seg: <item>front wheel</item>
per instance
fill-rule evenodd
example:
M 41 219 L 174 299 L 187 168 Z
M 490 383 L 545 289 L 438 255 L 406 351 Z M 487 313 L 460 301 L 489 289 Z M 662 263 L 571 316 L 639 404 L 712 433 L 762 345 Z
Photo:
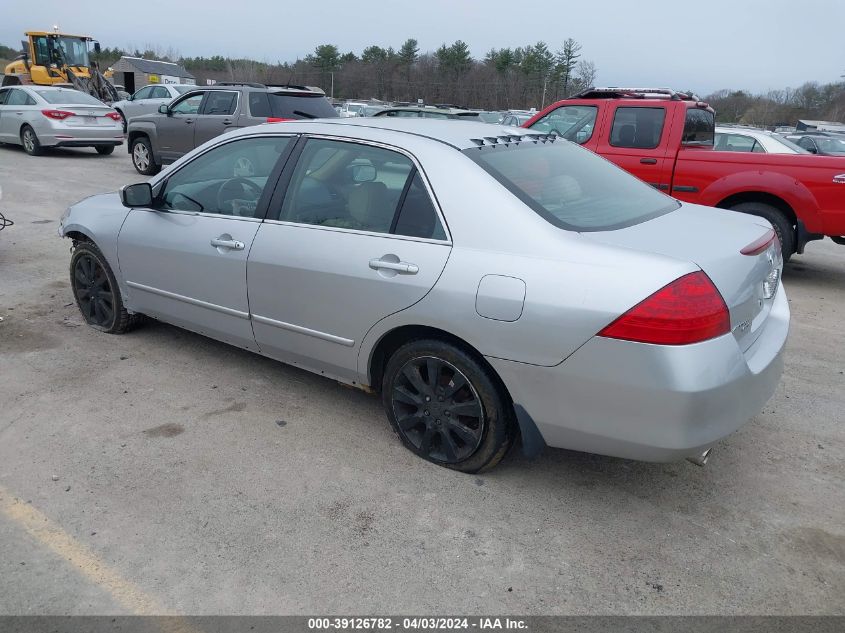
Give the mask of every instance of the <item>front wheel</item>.
M 22 128 L 20 136 L 22 145 L 27 154 L 34 156 L 38 156 L 43 154 L 43 148 L 33 128 L 28 125 L 26 125 Z
M 100 146 L 96 146 L 95 148 L 98 154 L 103 155 L 110 155 L 114 152 L 115 146 L 111 145 L 102 145 Z
M 419 340 L 406 343 L 389 358 L 382 381 L 382 400 L 391 425 L 405 446 L 420 457 L 439 465 L 469 473 L 479 472 L 493 467 L 503 458 L 514 441 L 516 429 L 512 407 L 497 379 L 472 356 L 456 346 L 437 340 Z
M 112 271 L 101 251 L 91 242 L 80 242 L 74 249 L 70 264 L 70 279 L 74 297 L 83 317 L 90 326 L 101 331 L 114 334 L 122 334 L 130 329 L 134 320 L 123 305 L 118 284 Z
M 143 175 L 155 175 L 161 168 L 155 163 L 150 142 L 146 137 L 139 137 L 133 141 L 131 147 L 132 163 L 136 170 Z

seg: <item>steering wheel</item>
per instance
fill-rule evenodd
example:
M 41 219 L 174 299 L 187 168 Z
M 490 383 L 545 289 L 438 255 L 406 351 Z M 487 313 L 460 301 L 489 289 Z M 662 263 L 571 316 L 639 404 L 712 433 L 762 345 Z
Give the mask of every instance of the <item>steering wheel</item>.
M 217 199 L 218 209 L 222 209 L 226 208 L 227 204 L 231 207 L 233 215 L 245 216 L 251 217 L 256 209 L 257 203 L 263 191 L 262 187 L 245 177 L 235 177 L 222 182 L 217 193 Z M 248 196 L 253 193 L 252 197 L 244 198 L 240 196 Z

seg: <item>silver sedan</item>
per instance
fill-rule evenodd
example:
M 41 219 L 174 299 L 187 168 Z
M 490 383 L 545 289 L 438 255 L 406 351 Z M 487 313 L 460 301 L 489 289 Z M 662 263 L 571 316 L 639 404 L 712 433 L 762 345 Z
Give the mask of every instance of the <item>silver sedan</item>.
M 467 472 L 493 467 L 519 437 L 528 454 L 548 445 L 643 460 L 663 461 L 689 457 L 701 463 L 712 445 L 756 415 L 778 385 L 789 321 L 778 242 L 770 224 L 757 217 L 677 202 L 590 152 L 554 136 L 477 122 L 355 118 L 267 124 L 223 135 L 194 150 L 150 181 L 84 200 L 67 210 L 58 232 L 74 242 L 69 271 L 76 300 L 88 324 L 102 332 L 125 333 L 143 314 L 379 394 L 392 427 L 407 448 L 429 461 Z
M 90 95 L 73 89 L 43 86 L 14 86 L 0 89 L 0 143 L 20 144 L 29 155 L 40 155 L 46 147 L 93 147 L 101 154 L 111 154 L 115 147 L 122 144 L 124 139 L 120 115 L 116 111 Z

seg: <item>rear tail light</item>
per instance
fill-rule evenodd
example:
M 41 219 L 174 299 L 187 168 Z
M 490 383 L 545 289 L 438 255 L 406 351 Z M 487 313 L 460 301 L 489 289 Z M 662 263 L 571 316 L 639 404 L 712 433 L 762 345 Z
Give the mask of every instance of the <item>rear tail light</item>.
M 720 293 L 708 276 L 702 270 L 681 277 L 659 290 L 631 309 L 599 332 L 599 336 L 645 343 L 665 345 L 686 345 L 714 338 L 730 332 L 730 318 L 728 309 Z
M 289 118 L 273 117 L 269 117 L 265 120 L 269 123 L 276 122 L 292 121 L 296 119 L 293 119 Z
M 106 113 L 106 117 L 110 118 L 115 121 L 120 122 L 121 120 L 121 116 L 118 112 L 114 111 L 113 111 Z
M 774 230 L 770 229 L 760 238 L 741 249 L 741 254 L 751 256 L 756 256 L 768 249 L 768 248 L 777 237 Z
M 58 120 L 63 120 L 71 116 L 75 116 L 73 112 L 58 110 L 47 109 L 41 111 L 43 115 L 51 119 Z

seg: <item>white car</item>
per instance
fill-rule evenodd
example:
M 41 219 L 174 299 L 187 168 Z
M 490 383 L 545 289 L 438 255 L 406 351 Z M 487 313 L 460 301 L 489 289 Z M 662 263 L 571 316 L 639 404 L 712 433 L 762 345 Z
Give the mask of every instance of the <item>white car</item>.
M 368 106 L 368 104 L 360 102 L 345 102 L 339 110 L 340 117 L 345 118 L 360 116 L 364 108 Z
M 716 126 L 715 131 L 715 137 L 714 150 L 719 151 L 730 151 L 781 154 L 805 154 L 809 152 L 791 141 L 777 134 L 768 131 L 755 128 Z
M 119 115 L 110 107 L 92 96 L 74 89 L 33 85 L 17 85 L 0 89 L 0 143 L 20 144 L 28 154 L 35 156 L 42 154 L 46 147 L 94 147 L 99 154 L 107 155 L 124 142 Z
M 120 114 L 123 120 L 123 128 L 125 132 L 128 120 L 136 116 L 157 112 L 160 105 L 168 103 L 189 90 L 196 89 L 197 85 L 183 84 L 150 84 L 138 90 L 127 99 L 113 103 L 112 107 Z

